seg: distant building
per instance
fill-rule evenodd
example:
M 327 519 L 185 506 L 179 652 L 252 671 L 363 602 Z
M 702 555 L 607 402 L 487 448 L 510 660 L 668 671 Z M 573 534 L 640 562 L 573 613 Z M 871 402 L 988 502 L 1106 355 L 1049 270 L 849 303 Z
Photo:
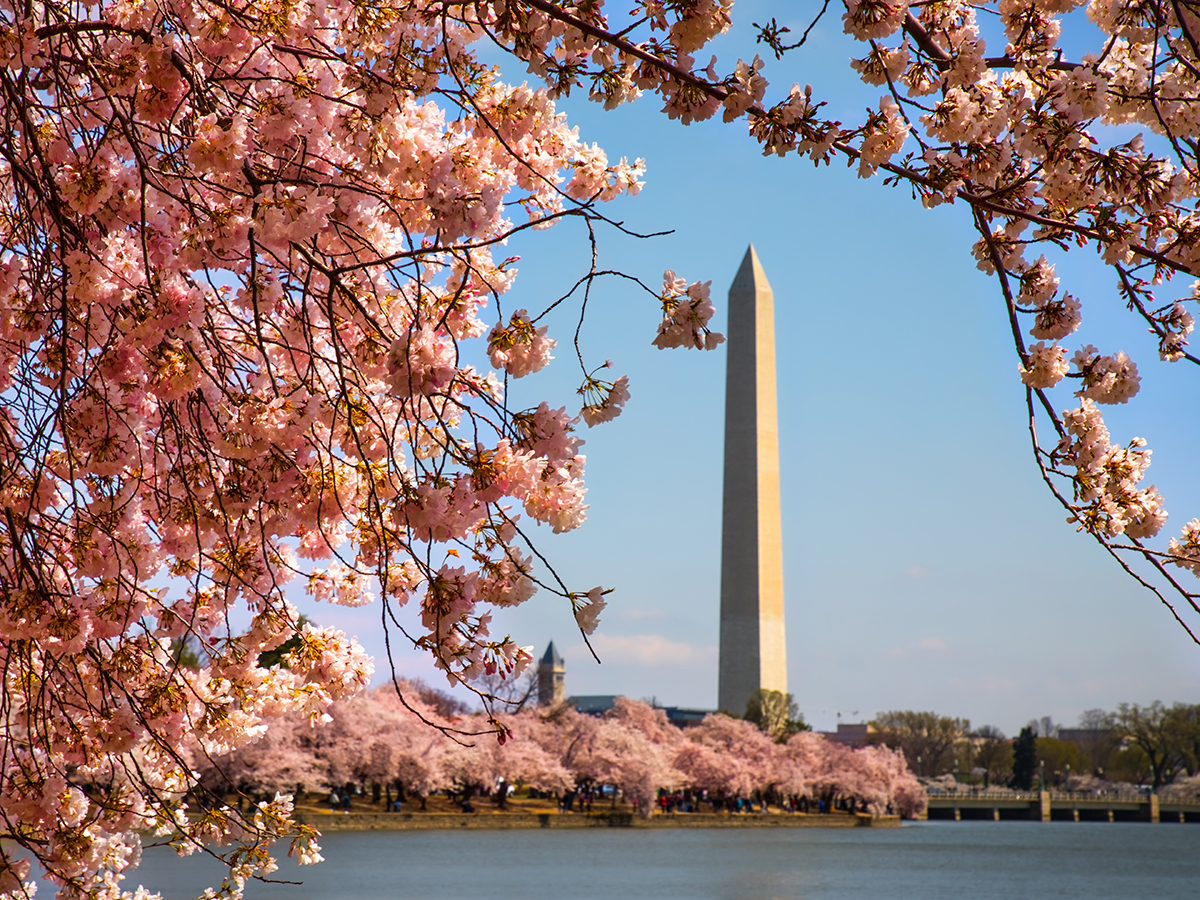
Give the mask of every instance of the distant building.
M 673 707 L 656 707 L 662 710 L 672 724 L 682 729 L 696 726 L 702 723 L 706 716 L 713 714 L 714 710 Z
M 580 713 L 597 717 L 601 717 L 613 709 L 616 700 L 623 695 L 583 695 L 568 698 L 568 702 Z M 682 729 L 700 724 L 706 716 L 711 714 L 714 710 L 673 707 L 662 707 L 654 704 L 654 708 L 662 710 L 670 723 Z
M 836 732 L 816 732 L 828 740 L 840 743 L 850 747 L 858 747 L 867 745 L 870 741 L 870 736 L 875 730 L 867 723 L 859 723 L 855 724 L 845 723 L 838 723 Z
M 571 697 L 567 700 L 578 712 L 597 717 L 601 717 L 613 708 L 616 700 L 620 695 L 584 695 Z
M 1066 742 L 1074 742 L 1082 748 L 1106 742 L 1116 745 L 1120 743 L 1120 736 L 1115 728 L 1063 728 L 1058 729 L 1057 739 Z
M 538 706 L 551 706 L 561 702 L 566 698 L 565 691 L 565 664 L 551 640 L 538 666 Z
M 621 695 L 583 695 L 567 697 L 565 693 L 565 662 L 551 640 L 538 665 L 538 706 L 552 706 L 565 701 L 575 708 L 579 713 L 601 718 L 615 707 L 615 702 Z M 650 701 L 655 709 L 662 709 L 671 723 L 682 729 L 700 724 L 713 710 L 673 707 L 662 707 Z

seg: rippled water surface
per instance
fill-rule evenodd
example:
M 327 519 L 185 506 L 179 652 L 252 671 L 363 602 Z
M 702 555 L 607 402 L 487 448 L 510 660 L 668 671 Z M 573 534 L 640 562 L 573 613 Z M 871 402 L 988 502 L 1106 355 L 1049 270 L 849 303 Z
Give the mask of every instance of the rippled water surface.
M 326 863 L 303 869 L 284 859 L 278 877 L 303 879 L 303 885 L 249 885 L 246 897 L 259 900 L 506 900 L 510 898 L 628 898 L 632 900 L 818 900 L 822 898 L 1023 900 L 1027 898 L 1086 898 L 1092 900 L 1143 898 L 1200 899 L 1200 825 L 1119 823 L 929 822 L 892 829 L 620 829 L 334 833 L 321 839 Z M 136 878 L 169 900 L 187 900 L 198 895 L 220 872 L 199 856 L 180 860 L 166 849 L 149 848 Z

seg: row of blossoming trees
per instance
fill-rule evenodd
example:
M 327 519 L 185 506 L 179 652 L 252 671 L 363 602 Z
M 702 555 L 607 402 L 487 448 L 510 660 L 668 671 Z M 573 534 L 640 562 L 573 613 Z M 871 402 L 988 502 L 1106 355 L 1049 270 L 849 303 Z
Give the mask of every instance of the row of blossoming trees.
M 680 730 L 648 704 L 620 697 L 604 719 L 582 714 L 568 706 L 497 715 L 507 735 L 502 743 L 490 735 L 464 736 L 471 719 L 446 719 L 406 688 L 403 702 L 390 684 L 333 705 L 327 727 L 314 729 L 306 719 L 292 714 L 275 723 L 259 741 L 224 757 L 196 760 L 206 785 L 223 794 L 230 784 L 252 794 L 338 787 L 348 783 L 399 785 L 407 793 L 422 796 L 441 790 L 504 789 L 509 783 L 563 793 L 585 783 L 613 785 L 645 815 L 660 789 L 707 791 L 712 797 L 768 797 L 850 802 L 875 814 L 917 815 L 926 805 L 925 791 L 907 767 L 902 753 L 883 747 L 850 748 L 804 731 L 779 744 L 749 722 L 714 713 L 696 727 Z

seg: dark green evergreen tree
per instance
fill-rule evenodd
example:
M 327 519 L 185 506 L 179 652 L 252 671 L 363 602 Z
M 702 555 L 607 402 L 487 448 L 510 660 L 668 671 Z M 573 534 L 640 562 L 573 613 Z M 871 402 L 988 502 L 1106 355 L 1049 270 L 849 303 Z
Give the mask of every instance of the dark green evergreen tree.
M 277 664 L 287 669 L 285 657 L 291 651 L 297 649 L 301 646 L 300 630 L 307 623 L 311 621 L 305 615 L 301 614 L 298 619 L 296 633 L 285 642 L 276 648 L 265 651 L 259 655 L 258 666 L 266 669 Z
M 1032 728 L 1027 726 L 1022 729 L 1014 742 L 1011 787 L 1020 790 L 1031 790 L 1037 769 L 1036 734 Z

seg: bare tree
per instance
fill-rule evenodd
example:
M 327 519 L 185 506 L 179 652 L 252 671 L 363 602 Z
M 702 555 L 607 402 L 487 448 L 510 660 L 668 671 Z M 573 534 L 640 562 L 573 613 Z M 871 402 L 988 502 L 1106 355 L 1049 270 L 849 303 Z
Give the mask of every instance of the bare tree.
M 536 669 L 529 669 L 522 677 L 515 679 L 510 676 L 506 679 L 499 673 L 483 676 L 476 681 L 476 687 L 484 694 L 490 696 L 499 710 L 514 713 L 519 712 L 536 701 L 538 685 L 538 674 Z
M 909 766 L 917 768 L 919 759 L 922 775 L 935 776 L 949 771 L 954 755 L 954 747 L 970 730 L 970 720 L 940 716 L 934 712 L 890 711 L 878 714 L 871 724 L 877 729 L 872 742 L 903 751 Z
M 989 725 L 984 725 L 977 729 L 974 735 L 977 741 L 974 757 L 975 764 L 984 770 L 985 785 L 1004 781 L 1011 772 L 1013 752 L 1012 743 L 999 728 Z
M 1115 715 L 1115 723 L 1123 738 L 1140 749 L 1146 756 L 1151 770 L 1153 787 L 1155 791 L 1165 783 L 1170 781 L 1181 764 L 1179 749 L 1172 733 L 1169 711 L 1162 702 L 1157 700 L 1146 706 L 1121 702 Z
M 1113 758 L 1120 748 L 1121 738 L 1115 726 L 1114 715 L 1109 711 L 1097 708 L 1084 711 L 1079 717 L 1078 728 L 1071 730 L 1071 738 L 1080 748 L 1093 774 L 1101 775 L 1106 768 L 1111 770 Z

